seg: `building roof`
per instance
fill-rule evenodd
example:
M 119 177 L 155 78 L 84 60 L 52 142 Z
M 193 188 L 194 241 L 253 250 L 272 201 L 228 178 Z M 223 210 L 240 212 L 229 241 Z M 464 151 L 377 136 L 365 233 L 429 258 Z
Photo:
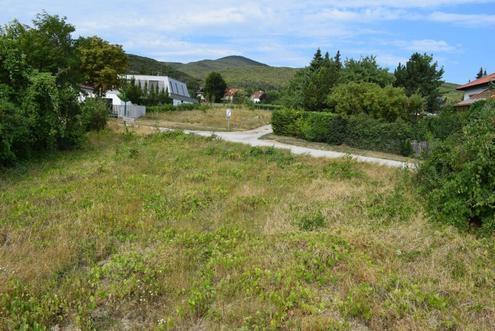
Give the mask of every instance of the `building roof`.
M 261 91 L 258 91 L 254 92 L 251 96 L 252 99 L 258 99 L 266 95 L 265 92 L 260 90 Z
M 224 98 L 225 97 L 233 97 L 238 93 L 240 89 L 236 88 L 228 88 L 225 92 Z
M 491 82 L 495 81 L 495 73 L 491 73 L 493 74 L 488 75 L 468 83 L 457 88 L 457 90 L 463 90 L 478 86 L 482 85 L 486 85 L 490 83 Z
M 472 96 L 471 97 L 470 99 L 464 100 L 456 104 L 457 107 L 467 107 L 475 103 L 476 102 L 483 100 L 495 98 L 495 89 L 487 89 L 482 92 Z
M 134 79 L 138 81 L 161 81 L 167 88 L 171 97 L 175 99 L 186 101 L 195 100 L 190 97 L 188 89 L 186 83 L 176 80 L 167 76 L 140 75 L 129 74 L 124 76 L 128 80 Z M 175 97 L 177 96 L 181 96 L 181 98 Z

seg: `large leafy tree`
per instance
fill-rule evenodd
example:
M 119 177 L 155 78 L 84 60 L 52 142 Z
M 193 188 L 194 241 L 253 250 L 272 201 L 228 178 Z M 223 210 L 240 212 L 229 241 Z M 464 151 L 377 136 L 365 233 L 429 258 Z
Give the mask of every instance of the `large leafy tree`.
M 119 75 L 124 74 L 128 68 L 127 58 L 121 46 L 112 44 L 98 37 L 94 36 L 87 38 L 80 38 L 77 42 L 77 50 L 79 55 L 80 61 L 81 72 L 85 83 L 94 87 L 98 95 L 103 95 L 106 91 L 119 86 L 120 82 Z
M 375 56 L 369 56 L 361 58 L 360 60 L 349 59 L 345 62 L 345 66 L 342 71 L 340 77 L 340 82 L 343 83 L 356 82 L 373 83 L 383 87 L 390 85 L 394 82 L 394 77 L 389 73 L 387 69 L 380 66 L 378 64 Z
M 212 72 L 206 77 L 204 91 L 207 98 L 210 102 L 219 102 L 224 95 L 227 85 L 220 73 Z
M 26 61 L 32 68 L 42 72 L 48 72 L 55 76 L 58 84 L 62 85 L 66 83 L 77 83 L 79 77 L 77 73 L 79 67 L 74 42 L 71 35 L 75 30 L 74 26 L 66 22 L 66 18 L 48 14 L 44 12 L 37 15 L 33 22 L 33 28 L 22 24 L 17 21 L 12 22 L 4 28 L 4 33 L 7 38 L 15 41 L 16 45 L 15 47 L 21 51 Z
M 396 88 L 391 86 L 381 87 L 374 83 L 351 82 L 338 85 L 328 97 L 328 102 L 333 108 L 336 113 L 344 115 L 354 115 L 363 113 L 389 121 L 394 121 L 400 118 L 408 121 L 416 117 L 415 115 L 422 112 L 423 108 L 423 100 L 420 96 L 414 95 L 408 98 L 402 88 Z
M 442 77 L 444 73 L 444 69 L 439 67 L 438 63 L 433 61 L 433 56 L 426 54 L 414 53 L 410 58 L 405 65 L 399 64 L 394 73 L 395 79 L 394 85 L 398 87 L 403 87 L 408 95 L 412 95 L 418 93 L 426 99 L 427 107 L 429 111 L 438 111 L 442 103 L 440 90 L 439 89 L 442 84 Z

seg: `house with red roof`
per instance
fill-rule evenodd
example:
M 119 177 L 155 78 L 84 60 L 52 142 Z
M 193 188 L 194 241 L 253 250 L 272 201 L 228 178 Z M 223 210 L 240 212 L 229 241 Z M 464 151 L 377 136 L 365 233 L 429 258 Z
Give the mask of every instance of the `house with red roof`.
M 267 96 L 265 92 L 261 90 L 255 92 L 251 95 L 250 100 L 254 103 L 260 103 L 264 100 L 265 100 Z
M 492 88 L 492 84 L 495 84 L 495 73 L 492 73 L 461 86 L 456 89 L 464 92 L 464 99 L 460 103 L 456 104 L 456 107 L 461 108 L 466 108 L 476 102 L 481 100 L 485 100 L 491 98 L 495 98 L 495 89 Z

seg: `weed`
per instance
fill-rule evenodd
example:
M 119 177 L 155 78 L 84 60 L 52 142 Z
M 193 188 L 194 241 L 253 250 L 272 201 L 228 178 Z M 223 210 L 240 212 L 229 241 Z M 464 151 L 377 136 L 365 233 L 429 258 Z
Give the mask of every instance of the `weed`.
M 332 162 L 327 165 L 324 169 L 324 173 L 330 178 L 335 178 L 343 180 L 347 180 L 356 178 L 360 178 L 364 177 L 364 173 L 359 170 L 357 163 L 352 157 L 348 155 L 341 160 Z

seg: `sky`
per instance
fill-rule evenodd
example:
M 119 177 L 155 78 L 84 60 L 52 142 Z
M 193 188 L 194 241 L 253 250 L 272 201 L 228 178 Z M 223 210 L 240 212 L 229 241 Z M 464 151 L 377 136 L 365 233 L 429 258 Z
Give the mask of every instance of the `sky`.
M 308 0 L 270 0 L 254 1 L 204 0 L 200 1 L 166 0 L 129 1 L 125 0 L 88 0 L 82 1 L 60 0 L 0 0 L 0 25 L 16 19 L 29 25 L 36 14 L 44 10 L 51 14 L 66 16 L 68 21 L 76 26 L 75 37 L 97 35 L 111 42 L 123 45 L 126 52 L 172 62 L 187 62 L 233 55 L 242 55 L 267 64 L 277 66 L 303 67 L 308 64 L 317 47 L 333 55 L 339 49 L 344 58 L 357 58 L 368 55 L 375 55 L 379 63 L 393 71 L 399 62 L 405 63 L 410 55 L 415 51 L 432 54 L 445 71 L 444 80 L 461 84 L 473 79 L 481 66 L 490 73 L 495 71 L 495 0 Z

